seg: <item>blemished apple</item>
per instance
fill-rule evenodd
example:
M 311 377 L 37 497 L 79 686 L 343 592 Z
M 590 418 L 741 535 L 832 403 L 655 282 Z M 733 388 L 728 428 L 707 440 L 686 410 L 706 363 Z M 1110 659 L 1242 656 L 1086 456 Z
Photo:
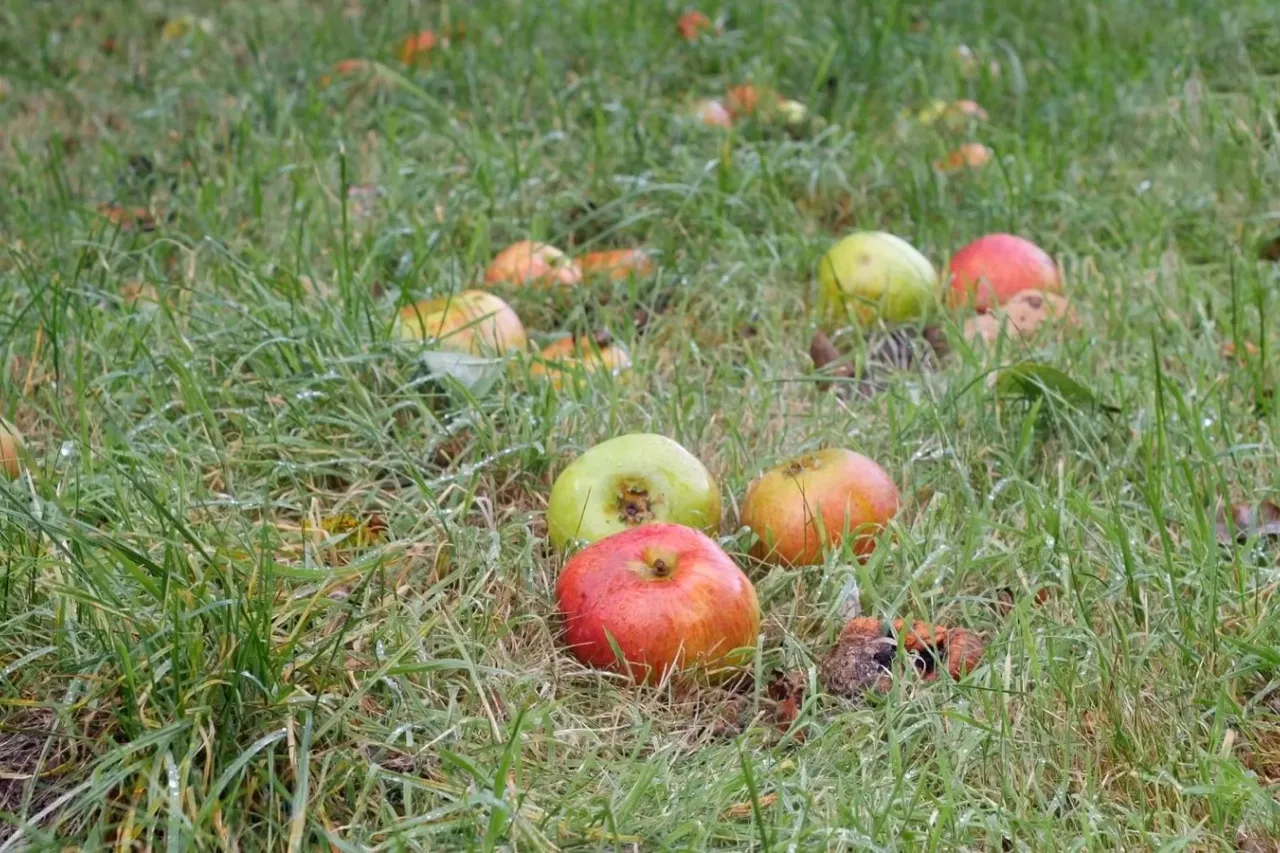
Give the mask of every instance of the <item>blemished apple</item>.
M 396 335 L 402 339 L 432 341 L 440 348 L 448 351 L 478 355 L 493 355 L 526 348 L 527 336 L 519 316 L 505 301 L 494 295 L 480 290 L 468 290 L 460 293 L 416 302 L 401 309 L 396 320 Z
M 0 473 L 10 479 L 15 479 L 19 476 L 21 469 L 21 460 L 24 450 L 24 443 L 21 433 L 13 426 L 0 418 Z
M 494 257 L 486 270 L 485 283 L 572 285 L 580 283 L 582 275 L 579 267 L 559 249 L 548 244 L 529 241 L 520 241 L 509 246 Z
M 561 389 L 567 383 L 581 383 L 596 373 L 606 373 L 616 376 L 630 369 L 632 360 L 626 350 L 613 342 L 608 334 L 598 333 L 588 336 L 562 338 L 544 348 L 529 369 L 530 375 L 536 379 L 549 381 L 554 388 Z
M 1053 258 L 1037 245 L 1021 237 L 999 233 L 984 236 L 959 249 L 951 259 L 948 300 L 952 307 L 972 306 L 977 312 L 985 312 L 998 305 L 1004 304 L 1020 292 L 1028 290 L 1056 293 L 1061 291 L 1060 275 Z
M 906 241 L 886 232 L 857 232 L 844 238 L 829 250 L 819 263 L 819 315 L 826 326 L 856 325 L 869 326 L 880 320 L 890 323 L 905 323 L 925 317 L 936 306 L 938 299 L 938 276 L 930 261 Z
M 654 264 L 652 259 L 643 249 L 624 249 L 620 250 L 605 250 L 584 254 L 576 260 L 583 275 L 587 277 L 598 275 L 606 276 L 615 281 L 627 281 L 631 276 L 646 277 L 654 272 Z
M 751 484 L 741 508 L 741 521 L 759 537 L 751 553 L 766 562 L 797 566 L 820 564 L 829 547 L 839 547 L 847 537 L 853 535 L 852 550 L 862 558 L 875 551 L 875 537 L 898 510 L 900 492 L 886 471 L 874 461 L 848 449 L 830 448 L 798 456 L 766 472 Z
M 675 670 L 699 673 L 715 682 L 746 666 L 756 645 L 760 619 L 758 599 L 750 580 L 714 540 L 694 528 L 662 523 L 633 528 L 593 543 L 569 559 L 556 582 L 556 596 L 569 650 L 585 665 L 624 673 L 639 682 L 658 682 Z
M 659 522 L 670 522 L 717 533 L 721 522 L 721 499 L 718 485 L 703 464 L 679 443 L 660 434 L 638 433 L 619 436 L 595 445 L 569 464 L 554 483 L 547 507 L 548 535 L 554 547 L 562 548 L 573 542 L 593 542 L 634 527 Z

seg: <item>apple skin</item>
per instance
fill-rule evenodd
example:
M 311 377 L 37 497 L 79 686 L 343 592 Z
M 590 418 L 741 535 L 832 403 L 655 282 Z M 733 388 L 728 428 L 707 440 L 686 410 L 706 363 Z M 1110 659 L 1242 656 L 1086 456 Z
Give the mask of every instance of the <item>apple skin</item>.
M 528 371 L 533 378 L 548 380 L 555 389 L 562 389 L 567 381 L 576 384 L 586 379 L 587 374 L 603 372 L 616 376 L 630 369 L 631 360 L 625 349 L 611 341 L 608 335 L 598 335 L 565 338 L 555 341 L 544 348 Z
M 719 531 L 721 516 L 720 488 L 702 463 L 679 443 L 659 434 L 635 433 L 616 437 L 593 446 L 567 466 L 554 483 L 547 506 L 548 534 L 553 546 L 561 549 L 574 542 L 594 542 L 628 529 L 661 521 L 690 526 L 713 534 Z
M 938 275 L 930 262 L 910 244 L 894 235 L 883 232 L 855 232 L 836 243 L 820 261 L 818 272 L 819 288 L 818 307 L 823 323 L 829 326 L 842 326 L 851 322 L 864 327 L 881 320 L 890 323 L 908 322 L 925 316 L 936 306 L 938 299 Z
M 713 540 L 698 530 L 679 525 L 662 523 L 633 528 L 591 544 L 568 560 L 556 583 L 556 598 L 565 629 L 565 642 L 576 658 L 588 666 L 622 672 L 638 682 L 654 683 L 676 670 L 697 670 L 712 680 L 722 679 L 749 662 L 759 631 L 760 613 L 756 590 L 743 572 Z M 621 661 L 610 641 L 611 637 L 621 654 Z
M 622 250 L 609 250 L 587 253 L 577 259 L 577 263 L 584 276 L 603 275 L 615 281 L 626 281 L 633 275 L 637 277 L 646 277 L 654 272 L 654 262 L 643 249 L 624 249 Z
M 1058 269 L 1052 257 L 1034 243 L 1014 235 L 999 233 L 984 236 L 968 244 L 956 252 L 949 265 L 950 272 L 948 301 L 953 308 L 971 305 L 977 312 L 985 312 L 998 305 L 1004 304 L 1021 291 L 1030 290 L 1059 293 L 1062 288 Z
M 520 241 L 509 246 L 494 257 L 486 270 L 485 283 L 572 285 L 580 283 L 582 279 L 581 269 L 560 250 L 548 244 L 525 241 Z
M 0 418 L 0 476 L 4 476 L 10 479 L 15 479 L 19 476 L 21 469 L 21 460 L 25 447 L 21 433 L 13 426 Z
M 759 537 L 752 555 L 771 563 L 797 566 L 821 564 L 827 546 L 838 547 L 847 534 L 856 535 L 852 549 L 862 558 L 875 550 L 875 536 L 896 513 L 899 503 L 899 491 L 885 470 L 873 460 L 847 449 L 831 448 L 801 455 L 764 473 L 751 484 L 741 508 L 741 521 Z
M 404 307 L 397 316 L 396 335 L 404 340 L 433 340 L 442 350 L 477 355 L 489 355 L 526 348 L 527 337 L 521 320 L 512 308 L 499 297 L 480 290 L 468 290 L 460 293 L 421 301 Z

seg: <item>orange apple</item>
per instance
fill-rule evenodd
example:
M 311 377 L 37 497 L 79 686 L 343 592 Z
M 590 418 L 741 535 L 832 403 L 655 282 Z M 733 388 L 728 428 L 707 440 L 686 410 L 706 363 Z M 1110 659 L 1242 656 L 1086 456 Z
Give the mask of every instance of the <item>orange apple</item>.
M 697 10 L 690 10 L 681 15 L 677 23 L 677 29 L 682 38 L 687 41 L 696 41 L 702 32 L 711 30 L 713 25 L 711 20 L 703 13 Z
M 615 376 L 631 368 L 631 361 L 625 349 L 614 343 L 607 333 L 601 332 L 594 335 L 560 339 L 545 347 L 530 368 L 530 374 L 537 378 L 549 380 L 555 388 L 560 389 L 565 381 L 585 379 L 588 374 L 606 372 Z
M 873 460 L 849 450 L 832 448 L 804 454 L 769 470 L 750 485 L 741 509 L 741 521 L 759 537 L 752 554 L 767 561 L 787 565 L 811 565 L 821 563 L 827 546 L 838 547 L 847 535 L 854 535 L 853 549 L 859 556 L 867 556 L 875 549 L 875 536 L 898 510 L 899 491 L 885 470 Z
M 409 340 L 432 340 L 443 350 L 478 355 L 495 355 L 506 351 L 523 349 L 527 343 L 526 333 L 518 315 L 505 301 L 484 291 L 468 290 L 460 293 L 421 301 L 404 307 L 399 313 L 396 326 L 398 337 Z
M 659 523 L 635 527 L 596 542 L 569 558 L 556 583 L 556 597 L 570 651 L 586 665 L 622 672 L 638 682 L 656 682 L 672 671 L 692 670 L 717 680 L 741 668 L 750 658 L 757 641 L 760 617 L 758 599 L 752 583 L 716 542 L 701 532 L 682 525 Z
M 24 443 L 20 432 L 13 426 L 0 418 L 0 473 L 10 479 L 15 479 L 19 476 L 21 468 L 21 460 L 24 453 Z
M 950 287 L 948 300 L 953 307 L 972 305 L 980 313 L 1007 302 L 1021 291 L 1061 292 L 1061 283 L 1058 269 L 1052 257 L 1034 243 L 1014 235 L 997 233 L 981 237 L 957 251 L 950 263 Z
M 577 263 L 585 277 L 595 274 L 604 275 L 615 281 L 625 281 L 633 275 L 640 277 L 651 275 L 654 270 L 654 262 L 643 249 L 624 249 L 593 252 L 583 255 L 577 259 Z
M 489 283 L 529 284 L 533 283 L 571 285 L 579 283 L 582 277 L 581 270 L 557 248 L 547 244 L 528 241 L 520 241 L 509 246 L 494 257 L 486 270 L 485 281 Z

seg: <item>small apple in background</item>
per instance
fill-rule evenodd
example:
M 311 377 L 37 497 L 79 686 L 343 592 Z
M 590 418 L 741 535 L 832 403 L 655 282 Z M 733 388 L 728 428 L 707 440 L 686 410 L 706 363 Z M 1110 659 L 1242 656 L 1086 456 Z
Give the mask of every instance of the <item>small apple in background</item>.
M 19 476 L 21 469 L 21 462 L 25 449 L 24 442 L 20 432 L 13 426 L 0 418 L 0 475 L 4 475 L 9 479 L 15 479 Z
M 416 302 L 401 309 L 396 320 L 396 335 L 402 339 L 432 341 L 442 350 L 477 355 L 494 355 L 526 348 L 527 339 L 524 327 L 515 311 L 501 298 L 483 291 L 469 290 L 460 293 Z
M 898 511 L 899 491 L 885 470 L 873 460 L 849 450 L 832 448 L 804 454 L 769 470 L 750 485 L 741 509 L 741 521 L 759 537 L 752 554 L 769 562 L 795 566 L 821 564 L 827 546 L 839 546 L 847 535 L 855 535 L 854 552 L 863 557 L 875 549 L 875 536 Z
M 703 99 L 694 105 L 693 112 L 696 118 L 704 125 L 714 127 L 728 128 L 732 127 L 733 119 L 730 112 L 721 101 L 714 99 Z
M 662 435 L 635 432 L 599 443 L 574 460 L 558 477 L 552 489 L 547 508 L 548 533 L 554 547 L 563 548 L 572 541 L 593 542 L 634 527 L 657 522 L 670 522 L 717 533 L 721 522 L 721 503 L 718 485 L 702 463 L 679 443 Z
M 606 276 L 615 281 L 626 281 L 633 275 L 637 277 L 645 277 L 654 273 L 654 264 L 652 258 L 642 249 L 631 249 L 598 251 L 585 254 L 577 259 L 577 263 L 583 275 L 587 277 L 594 275 Z
M 823 323 L 830 327 L 850 324 L 869 326 L 880 320 L 890 323 L 909 322 L 926 316 L 936 305 L 938 298 L 938 276 L 931 263 L 905 240 L 884 232 L 859 232 L 847 236 L 830 249 L 820 262 L 818 271 L 819 289 L 818 307 Z
M 595 373 L 607 373 L 616 376 L 631 368 L 631 360 L 625 349 L 614 343 L 607 333 L 599 332 L 595 335 L 560 339 L 545 347 L 528 370 L 533 378 L 549 380 L 554 388 L 561 389 L 566 381 L 580 381 Z
M 623 672 L 638 682 L 661 681 L 670 671 L 695 670 L 717 681 L 746 665 L 757 642 L 760 617 L 758 599 L 751 581 L 716 543 L 700 531 L 680 525 L 663 523 L 636 527 L 598 541 L 569 558 L 556 583 L 556 598 L 565 629 L 565 640 L 573 655 L 589 666 Z
M 494 257 L 486 270 L 485 279 L 487 283 L 572 285 L 581 282 L 581 270 L 562 251 L 548 244 L 525 241 L 520 241 L 509 246 Z
M 1028 240 L 1009 234 L 990 234 L 973 241 L 956 252 L 949 265 L 950 277 L 949 302 L 954 307 L 971 306 L 979 312 L 984 312 L 1006 302 L 1023 290 L 1037 290 L 1048 293 L 1061 292 L 1061 283 L 1058 269 L 1053 259 L 1042 249 Z

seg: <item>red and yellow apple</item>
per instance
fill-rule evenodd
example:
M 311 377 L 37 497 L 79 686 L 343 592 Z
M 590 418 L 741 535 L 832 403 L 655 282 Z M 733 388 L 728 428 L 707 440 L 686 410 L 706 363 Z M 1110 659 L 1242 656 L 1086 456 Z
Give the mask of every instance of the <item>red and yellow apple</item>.
M 577 259 L 577 263 L 583 275 L 587 277 L 598 275 L 606 276 L 615 281 L 626 281 L 633 275 L 637 277 L 644 277 L 652 274 L 654 270 L 653 259 L 642 249 L 635 248 L 619 250 L 607 250 L 587 253 Z
M 721 522 L 721 503 L 718 485 L 703 464 L 679 443 L 660 434 L 636 433 L 615 437 L 592 447 L 567 466 L 554 483 L 547 506 L 548 533 L 553 546 L 560 548 L 574 542 L 594 542 L 633 527 L 660 522 L 670 522 L 717 533 Z
M 528 370 L 533 378 L 549 380 L 556 389 L 562 388 L 566 381 L 580 381 L 595 373 L 607 373 L 616 376 L 631 368 L 631 360 L 625 349 L 614 343 L 607 334 L 599 333 L 595 335 L 560 339 L 545 347 Z
M 529 241 L 520 241 L 509 246 L 497 254 L 486 269 L 485 278 L 486 283 L 572 285 L 581 282 L 581 270 L 560 250 L 551 245 Z
M 468 290 L 460 293 L 417 302 L 403 308 L 397 317 L 396 332 L 401 339 L 433 341 L 439 348 L 449 351 L 477 355 L 495 355 L 525 348 L 527 341 L 526 333 L 519 317 L 507 303 L 495 295 L 480 290 Z
M 821 563 L 828 547 L 839 547 L 848 535 L 854 536 L 853 551 L 860 556 L 867 556 L 875 549 L 875 536 L 896 513 L 899 505 L 899 491 L 886 471 L 874 461 L 851 450 L 832 448 L 801 455 L 768 471 L 751 484 L 741 508 L 741 521 L 759 537 L 752 554 L 763 560 L 786 565 L 811 565 Z
M 556 583 L 556 597 L 569 649 L 583 664 L 624 673 L 639 682 L 657 682 L 673 671 L 692 671 L 720 680 L 748 663 L 757 641 L 760 616 L 757 595 L 749 579 L 714 541 L 694 528 L 664 523 L 633 528 L 596 542 L 569 558 Z
M 824 324 L 830 327 L 852 324 L 866 326 L 881 320 L 890 323 L 909 322 L 925 316 L 935 307 L 938 299 L 938 276 L 931 263 L 910 244 L 894 235 L 882 232 L 857 232 L 846 237 L 833 246 L 821 260 L 818 271 L 819 288 L 818 301 L 819 313 Z
M 1062 291 L 1059 271 L 1052 257 L 1034 243 L 1011 234 L 990 234 L 973 241 L 956 252 L 950 263 L 949 303 L 954 307 L 971 306 L 980 313 L 1007 302 L 1022 290 L 1033 290 L 1054 293 Z
M 21 462 L 24 451 L 24 443 L 20 432 L 13 426 L 0 418 L 0 474 L 10 479 L 15 479 L 19 476 L 21 469 Z

